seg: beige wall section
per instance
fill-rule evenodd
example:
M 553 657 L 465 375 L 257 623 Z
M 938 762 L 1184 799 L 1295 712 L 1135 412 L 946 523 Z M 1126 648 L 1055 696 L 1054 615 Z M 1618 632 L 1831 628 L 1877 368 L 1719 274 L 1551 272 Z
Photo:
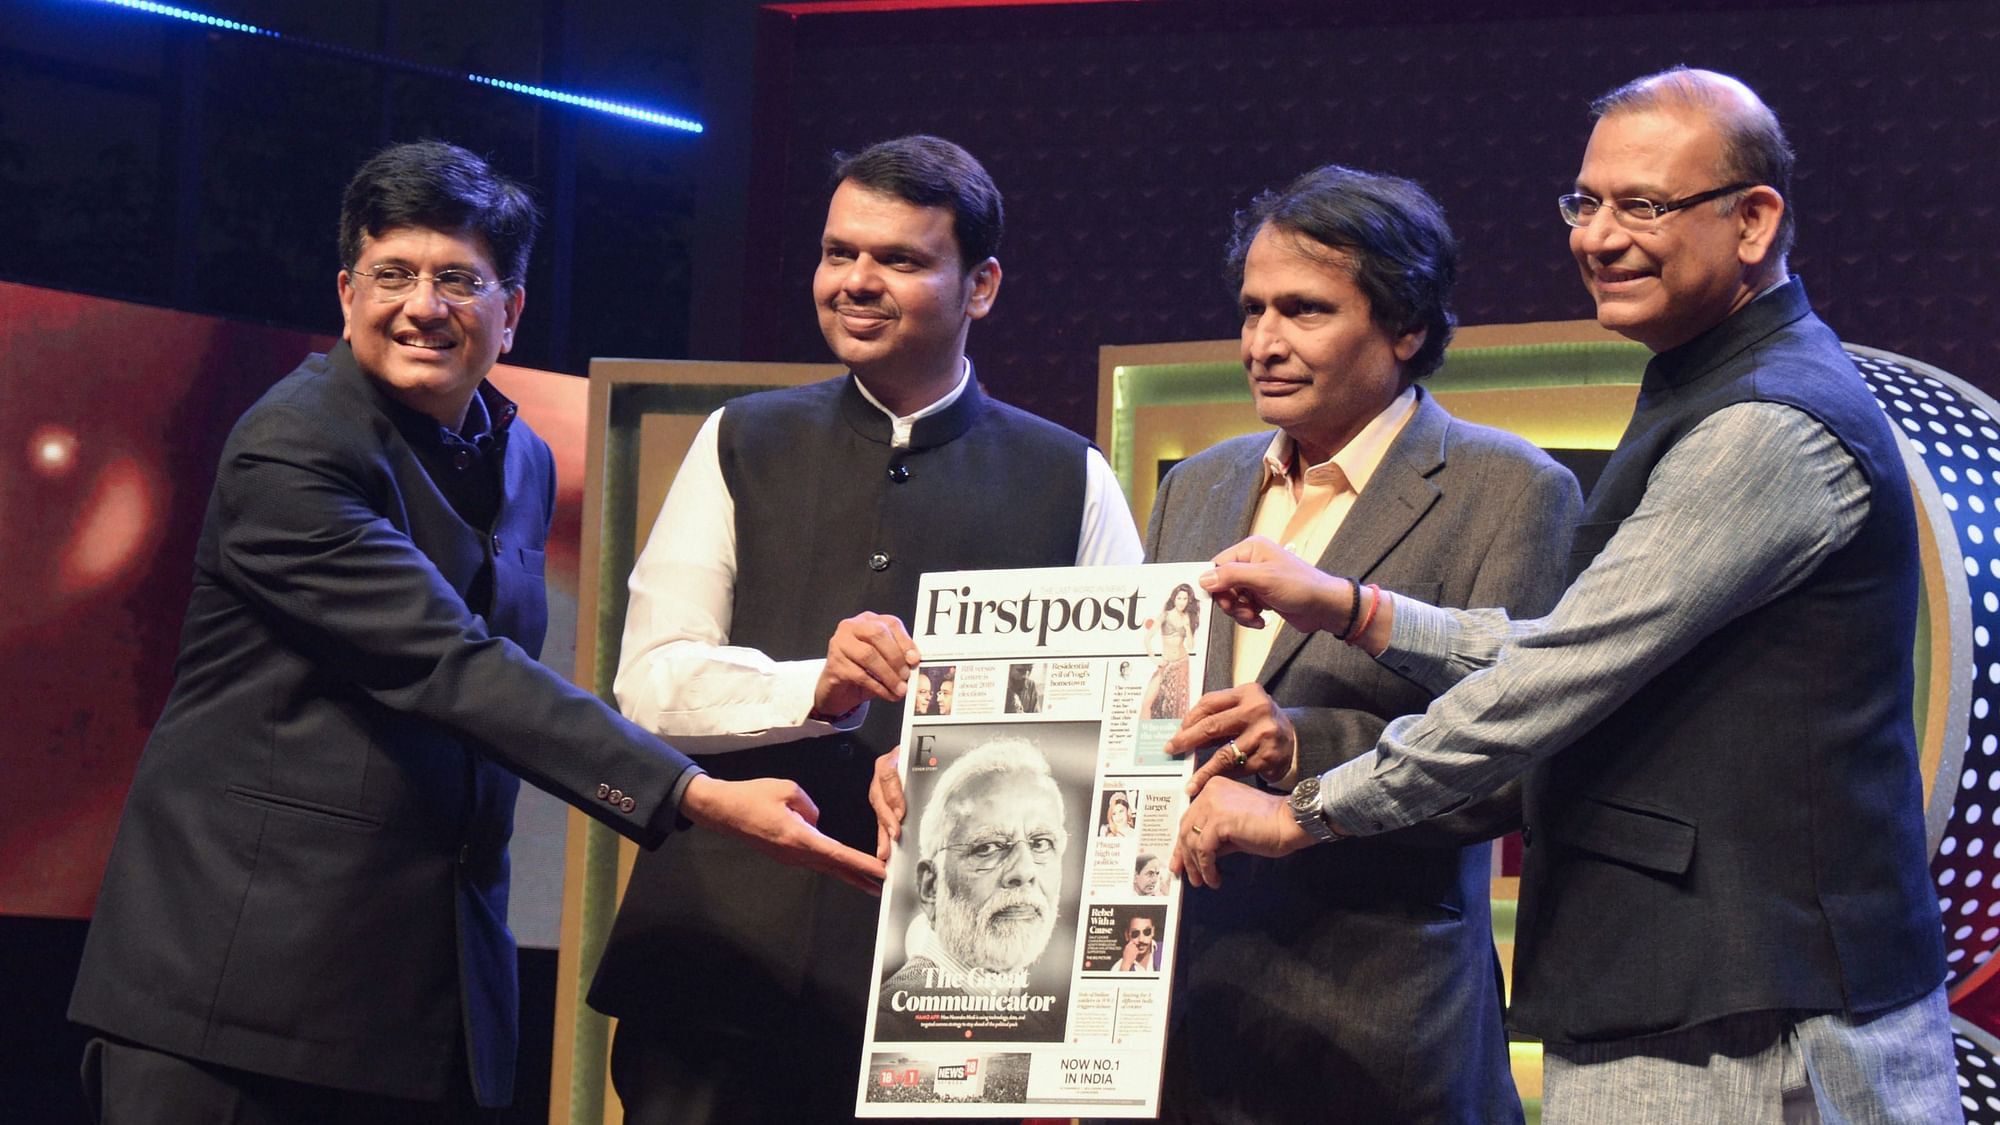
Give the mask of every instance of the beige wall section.
M 608 604 L 622 605 L 622 584 L 659 511 L 675 473 L 701 422 L 723 398 L 759 388 L 796 385 L 841 374 L 837 365 L 599 359 L 591 363 L 578 599 L 575 682 L 609 700 L 619 626 L 601 619 Z M 550 1125 L 621 1125 L 623 1118 L 607 1073 L 610 1023 L 583 1002 L 635 853 L 635 847 L 579 811 L 571 810 L 567 827 L 550 1105 Z M 672 401 L 634 414 L 631 403 L 648 395 Z M 622 531 L 623 515 L 613 504 L 635 515 L 629 536 Z

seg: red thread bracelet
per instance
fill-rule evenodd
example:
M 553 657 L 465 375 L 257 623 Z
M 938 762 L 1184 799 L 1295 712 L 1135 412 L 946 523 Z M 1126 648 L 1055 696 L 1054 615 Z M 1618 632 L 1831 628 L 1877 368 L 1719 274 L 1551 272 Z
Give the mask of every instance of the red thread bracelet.
M 1364 587 L 1372 595 L 1367 609 L 1353 632 L 1341 637 L 1343 643 L 1353 644 L 1366 633 L 1376 614 L 1385 595 L 1377 584 L 1369 583 Z

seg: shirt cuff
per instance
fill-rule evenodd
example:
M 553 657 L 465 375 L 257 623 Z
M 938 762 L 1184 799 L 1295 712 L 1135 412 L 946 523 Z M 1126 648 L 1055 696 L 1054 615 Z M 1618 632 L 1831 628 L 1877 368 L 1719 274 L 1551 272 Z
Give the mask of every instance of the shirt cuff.
M 676 780 L 665 799 L 649 820 L 648 827 L 656 839 L 663 840 L 672 833 L 691 829 L 694 825 L 681 812 L 681 805 L 687 788 L 693 779 L 707 774 L 697 765 L 691 764 Z
M 1349 836 L 1368 836 L 1400 828 L 1414 822 L 1386 793 L 1374 776 L 1382 758 L 1378 749 L 1345 762 L 1324 774 L 1320 780 L 1321 814 L 1338 834 Z M 1411 727 L 1422 719 L 1423 715 L 1405 715 L 1391 722 L 1384 732 L 1384 740 L 1406 738 Z
M 1461 677 L 1453 658 L 1454 641 L 1459 621 L 1450 611 L 1413 599 L 1396 597 L 1389 642 L 1376 662 L 1439 695 Z

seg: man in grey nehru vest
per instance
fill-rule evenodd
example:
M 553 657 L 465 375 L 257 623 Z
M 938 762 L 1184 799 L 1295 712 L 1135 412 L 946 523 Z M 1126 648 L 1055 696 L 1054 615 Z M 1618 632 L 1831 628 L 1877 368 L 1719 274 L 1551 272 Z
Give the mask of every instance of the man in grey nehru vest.
M 1632 421 L 1589 499 L 1563 600 L 1542 619 L 1433 608 L 1403 594 L 1360 592 L 1257 540 L 1232 548 L 1205 582 L 1234 613 L 1269 606 L 1299 629 L 1339 628 L 1357 606 L 1370 623 L 1355 639 L 1388 670 L 1446 690 L 1423 715 L 1393 721 L 1369 752 L 1294 789 L 1289 801 L 1224 780 L 1209 783 L 1184 819 L 1175 861 L 1198 884 L 1217 880 L 1217 853 L 1239 850 L 1270 856 L 1394 829 L 1464 805 L 1526 769 L 1525 854 L 1510 1023 L 1546 1042 L 1545 1122 L 1959 1121 L 1938 906 L 1928 877 L 1912 719 L 1912 649 L 1918 574 L 1915 516 L 1895 434 L 1785 262 L 1795 223 L 1788 202 L 1792 154 L 1774 114 L 1739 80 L 1678 68 L 1637 80 L 1602 97 L 1574 189 L 1559 201 L 1574 256 L 1601 323 L 1653 350 Z
M 800 782 L 820 808 L 822 832 L 870 850 L 878 841 L 866 794 L 874 757 L 894 746 L 917 652 L 906 630 L 919 575 L 932 570 L 1137 563 L 1142 555 L 1127 506 L 1103 457 L 1079 436 L 984 396 L 963 351 L 970 324 L 992 310 L 1000 285 L 1001 196 L 983 167 L 958 145 L 926 135 L 882 142 L 838 161 L 812 290 L 824 338 L 850 373 L 822 383 L 741 397 L 709 417 L 691 446 L 634 572 L 616 692 L 625 715 L 690 751 L 711 774 L 726 778 L 780 777 Z M 619 1020 L 611 1071 L 629 1120 L 637 1125 L 845 1119 L 856 1089 L 877 914 L 875 899 L 829 880 L 796 877 L 749 847 L 670 847 L 637 865 L 589 999 Z

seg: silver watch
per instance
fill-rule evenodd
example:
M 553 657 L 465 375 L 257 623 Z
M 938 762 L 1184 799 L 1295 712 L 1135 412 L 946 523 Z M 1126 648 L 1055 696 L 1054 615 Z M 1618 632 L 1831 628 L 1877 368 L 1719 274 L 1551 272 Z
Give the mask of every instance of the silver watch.
M 1318 842 L 1328 843 L 1343 839 L 1342 835 L 1334 831 L 1323 815 L 1320 794 L 1320 780 L 1317 776 L 1301 779 L 1295 786 L 1288 799 L 1288 805 L 1297 824 Z

